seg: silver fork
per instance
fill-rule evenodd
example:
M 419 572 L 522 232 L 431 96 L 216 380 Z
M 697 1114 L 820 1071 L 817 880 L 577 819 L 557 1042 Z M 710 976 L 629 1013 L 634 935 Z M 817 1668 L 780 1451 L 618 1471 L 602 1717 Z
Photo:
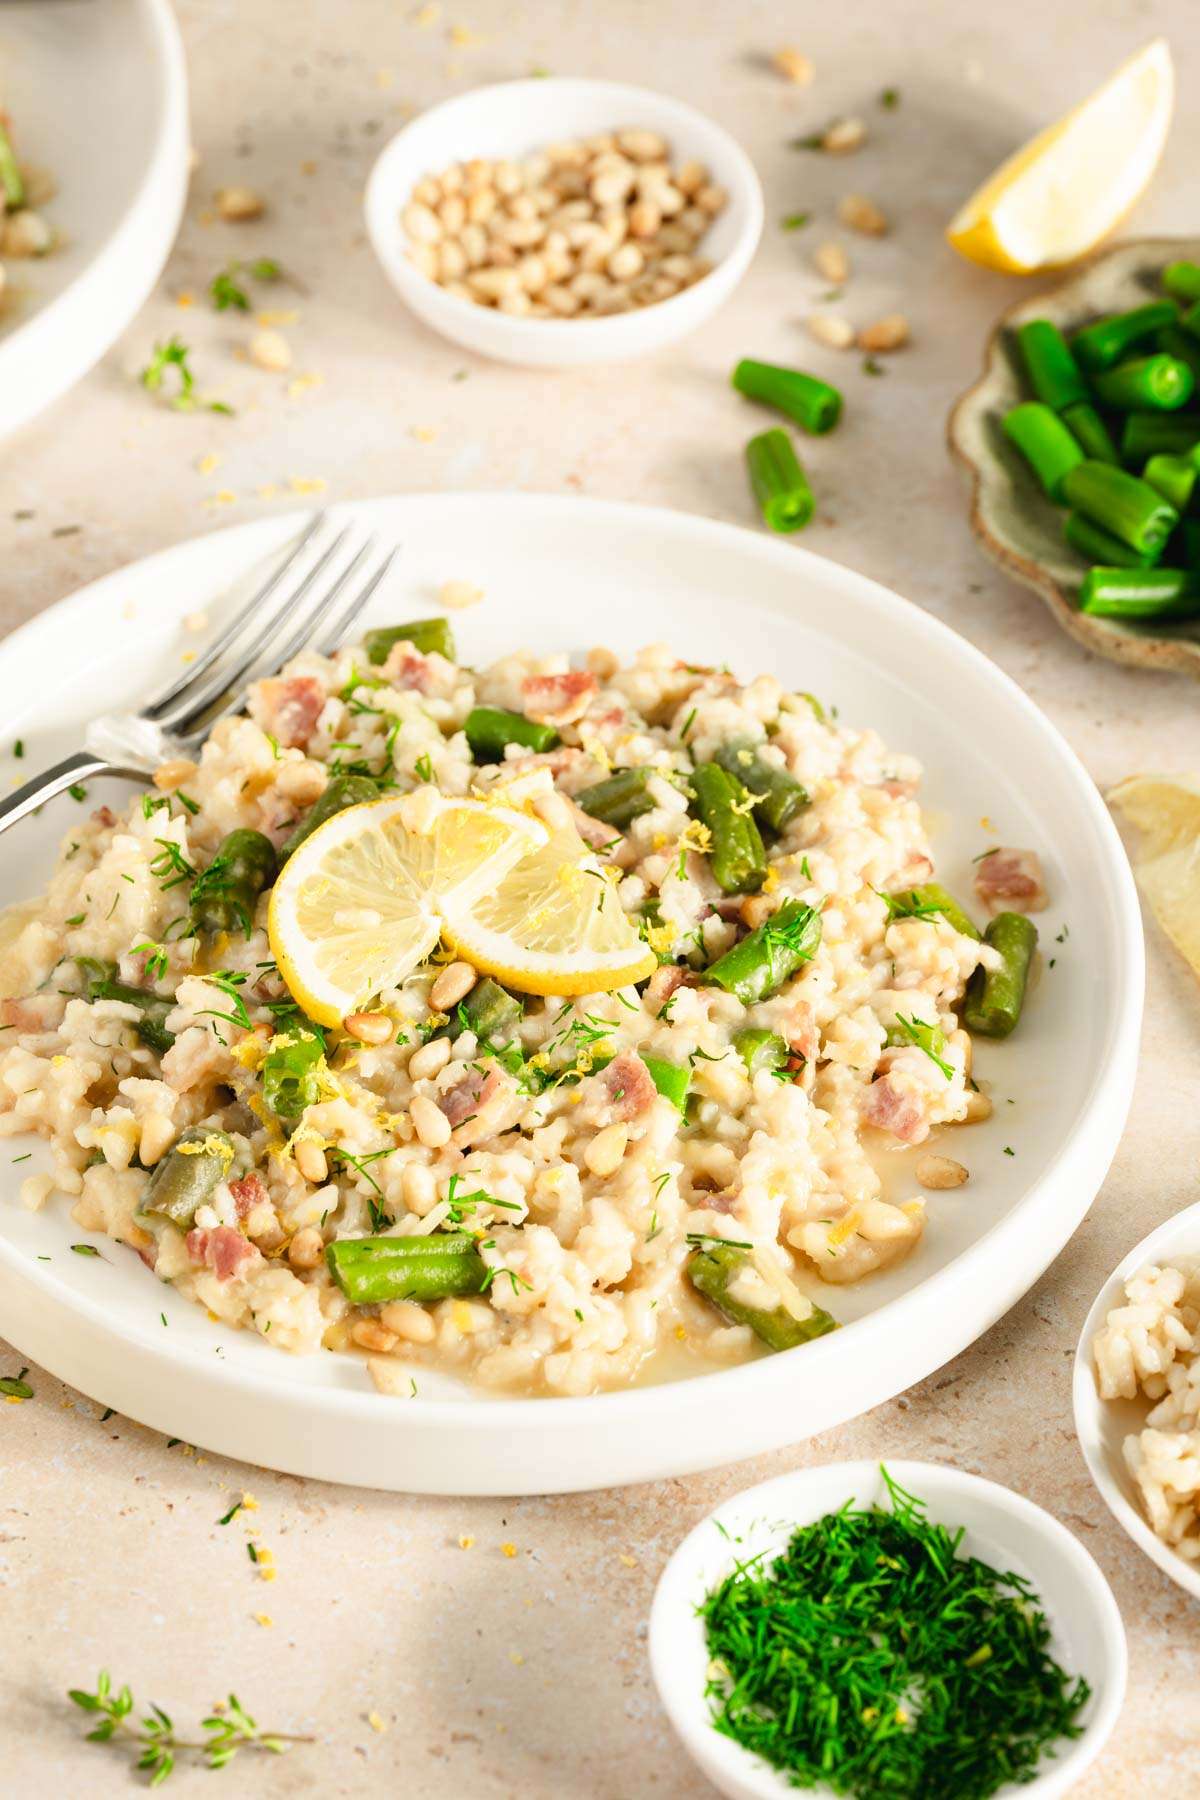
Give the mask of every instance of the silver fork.
M 104 715 L 92 721 L 85 732 L 85 747 L 29 781 L 0 803 L 0 833 L 31 813 L 47 800 L 89 777 L 105 775 L 145 781 L 164 759 L 192 757 L 219 719 L 242 708 L 247 678 L 272 674 L 310 643 L 328 655 L 342 642 L 388 571 L 398 550 L 393 546 L 356 587 L 351 584 L 377 545 L 370 536 L 338 570 L 335 563 L 352 535 L 349 525 L 336 532 L 323 548 L 327 515 L 318 513 L 258 590 L 190 667 L 137 713 Z M 320 552 L 305 570 L 306 552 Z

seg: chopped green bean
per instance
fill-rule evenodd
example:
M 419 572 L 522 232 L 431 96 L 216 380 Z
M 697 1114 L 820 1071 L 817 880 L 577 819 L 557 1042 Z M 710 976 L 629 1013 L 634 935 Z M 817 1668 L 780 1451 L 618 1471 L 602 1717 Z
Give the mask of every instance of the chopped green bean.
M 179 1136 L 171 1150 L 157 1162 L 151 1172 L 141 1204 L 141 1211 L 165 1217 L 181 1231 L 191 1230 L 197 1209 L 211 1199 L 217 1188 L 226 1178 L 235 1156 L 235 1146 L 227 1133 L 217 1128 L 200 1125 L 187 1128 Z
M 1075 333 L 1071 340 L 1071 348 L 1079 365 L 1090 374 L 1110 369 L 1124 357 L 1132 347 L 1161 328 L 1178 321 L 1178 309 L 1172 301 L 1150 303 L 1123 313 L 1103 318 Z
M 262 832 L 239 827 L 225 837 L 212 861 L 197 880 L 192 890 L 190 904 L 191 919 L 197 928 L 214 933 L 241 930 L 248 939 L 252 931 L 255 907 L 259 896 L 274 880 L 277 860 L 274 846 Z
M 808 792 L 800 782 L 784 769 L 763 759 L 754 740 L 741 738 L 722 745 L 714 752 L 714 760 L 744 786 L 752 798 L 754 815 L 760 825 L 777 834 L 781 833 L 795 816 L 810 804 Z
M 1162 272 L 1163 287 L 1170 296 L 1177 300 L 1190 302 L 1200 300 L 1200 265 L 1188 260 L 1175 260 L 1165 266 Z
M 422 654 L 438 653 L 450 661 L 457 659 L 452 629 L 447 619 L 439 617 L 413 621 L 393 626 L 373 628 L 365 633 L 362 641 L 372 665 L 382 665 L 397 642 L 406 642 Z
M 1061 492 L 1067 504 L 1139 552 L 1152 552 L 1163 547 L 1179 516 L 1156 490 L 1127 472 L 1104 463 L 1087 461 L 1067 471 L 1062 481 Z
M 1064 408 L 1061 417 L 1078 443 L 1086 459 L 1119 464 L 1120 456 L 1105 423 L 1096 409 L 1090 402 L 1082 401 Z
M 767 861 L 761 837 L 752 815 L 752 804 L 746 790 L 738 779 L 716 762 L 697 765 L 689 777 L 693 796 L 692 811 L 708 830 L 710 840 L 708 854 L 713 875 L 725 893 L 753 893 L 761 888 L 767 872 Z
M 1191 452 L 1180 455 L 1160 453 L 1148 459 L 1141 478 L 1155 488 L 1181 515 L 1189 507 L 1200 468 Z
M 272 1038 L 260 1070 L 264 1102 L 273 1114 L 291 1130 L 298 1124 L 306 1107 L 315 1104 L 321 1097 L 326 1044 L 323 1032 L 305 1020 L 289 1024 Z
M 1154 354 L 1122 363 L 1110 371 L 1093 374 L 1092 385 L 1096 396 L 1103 405 L 1120 411 L 1131 411 L 1143 409 L 1176 410 L 1183 406 L 1195 391 L 1195 378 L 1188 364 L 1159 352 Z
M 0 198 L 3 202 L 3 210 L 15 212 L 24 207 L 26 200 L 24 181 L 11 139 L 1 119 L 0 121 Z
M 748 1006 L 773 995 L 796 970 L 814 957 L 821 941 L 821 914 L 805 903 L 795 900 L 784 902 L 771 917 L 730 949 L 704 972 L 703 982 L 719 986 Z
M 534 721 L 524 715 L 498 708 L 479 706 L 470 711 L 465 722 L 465 730 L 473 756 L 477 762 L 502 761 L 509 743 L 541 754 L 559 745 L 559 734 L 551 726 Z
M 1151 565 L 1162 552 L 1158 551 L 1146 553 L 1136 551 L 1090 520 L 1075 512 L 1069 512 L 1064 520 L 1064 539 L 1090 565 L 1098 564 L 1109 567 L 1132 568 L 1143 568 Z
M 1200 412 L 1185 413 L 1132 413 L 1126 418 L 1122 431 L 1121 453 L 1124 463 L 1140 466 L 1152 455 L 1159 453 L 1185 453 L 1200 442 Z
M 655 771 L 647 766 L 617 769 L 611 776 L 574 794 L 575 803 L 588 815 L 623 831 L 637 817 L 654 808 L 657 803 L 647 789 L 647 781 Z
M 882 895 L 893 918 L 939 916 L 961 934 L 978 941 L 982 935 L 971 918 L 953 896 L 940 884 L 928 883 L 906 891 Z
M 117 963 L 81 956 L 74 959 L 85 980 L 85 996 L 88 1001 L 113 1000 L 137 1008 L 142 1016 L 135 1022 L 135 1029 L 142 1042 L 161 1055 L 166 1053 L 174 1044 L 174 1035 L 166 1029 L 165 1020 L 176 1004 L 174 1000 L 120 981 L 117 977 Z
M 1178 326 L 1173 325 L 1163 328 L 1155 334 L 1154 343 L 1155 349 L 1184 363 L 1191 369 L 1194 379 L 1200 384 L 1200 341 Z
M 1036 927 L 1024 914 L 1002 911 L 991 920 L 984 933 L 984 943 L 999 953 L 1002 965 L 996 970 L 977 969 L 969 982 L 963 1005 L 963 1020 L 968 1030 L 988 1037 L 1007 1037 L 1015 1027 L 1022 1011 L 1029 972 L 1038 939 Z
M 484 1291 L 489 1273 L 472 1237 L 465 1233 L 436 1233 L 423 1236 L 383 1236 L 337 1240 L 326 1246 L 325 1257 L 330 1274 L 352 1305 L 378 1305 L 397 1300 L 410 1300 L 422 1303 Z
M 1133 619 L 1189 619 L 1200 615 L 1200 569 L 1159 568 L 1135 569 L 1092 567 L 1083 578 L 1078 610 L 1091 616 Z
M 752 1077 L 763 1070 L 775 1070 L 786 1066 L 789 1053 L 788 1046 L 779 1034 L 764 1028 L 746 1028 L 737 1032 L 732 1040 L 734 1049 L 741 1058 L 748 1074 Z
M 799 1321 L 781 1302 L 772 1307 L 756 1307 L 734 1298 L 738 1277 L 754 1267 L 750 1254 L 740 1247 L 714 1240 L 693 1251 L 684 1267 L 692 1287 L 707 1299 L 732 1323 L 746 1325 L 774 1352 L 792 1349 L 837 1329 L 837 1321 L 815 1303 L 808 1318 Z
M 670 1101 L 682 1115 L 686 1115 L 691 1073 L 689 1068 L 649 1054 L 641 1053 L 641 1060 L 650 1074 L 658 1093 Z
M 523 1015 L 522 1003 L 490 977 L 483 977 L 474 986 L 461 1004 L 461 1012 L 467 1027 L 482 1041 L 490 1045 L 503 1045 L 510 1040 Z
M 810 521 L 815 509 L 815 498 L 787 433 L 779 427 L 751 438 L 746 447 L 746 460 L 752 490 L 768 527 L 778 533 L 788 533 L 800 529 Z
M 1035 318 L 1017 328 L 1016 337 L 1036 399 L 1060 413 L 1070 406 L 1089 399 L 1088 386 L 1061 331 L 1049 320 Z
M 841 393 L 825 381 L 801 371 L 743 358 L 736 366 L 732 376 L 732 385 L 746 397 L 774 408 L 797 422 L 810 434 L 825 434 L 839 422 L 843 402 Z
M 313 805 L 284 842 L 279 854 L 281 864 L 289 858 L 309 836 L 330 819 L 351 806 L 372 801 L 379 797 L 380 790 L 378 784 L 372 777 L 360 775 L 334 777 Z
M 1084 463 L 1083 452 L 1070 430 L 1049 407 L 1040 402 L 1022 402 L 1008 411 L 1002 421 L 1004 433 L 1023 455 L 1049 497 L 1056 501 L 1060 498 L 1063 481 L 1068 472 Z

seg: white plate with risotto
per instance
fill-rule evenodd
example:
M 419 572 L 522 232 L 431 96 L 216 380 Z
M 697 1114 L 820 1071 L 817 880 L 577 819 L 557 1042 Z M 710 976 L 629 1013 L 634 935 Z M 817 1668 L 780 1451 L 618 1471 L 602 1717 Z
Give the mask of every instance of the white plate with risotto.
M 102 5 L 79 5 L 73 0 L 18 0 L 0 7 L 0 115 L 8 114 L 16 155 L 30 170 L 25 205 L 9 214 L 22 255 L 0 255 L 6 277 L 0 300 L 0 437 L 17 428 L 63 394 L 99 360 L 142 306 L 163 267 L 178 228 L 187 188 L 189 146 L 186 71 L 180 35 L 168 0 L 108 0 Z
M 1008 679 L 948 629 L 877 585 L 791 545 L 683 515 L 555 497 L 447 495 L 364 502 L 337 514 L 405 546 L 357 644 L 328 659 L 305 655 L 215 731 L 198 767 L 170 771 L 145 796 L 113 781 L 56 802 L 6 846 L 4 900 L 34 902 L 8 926 L 1 1124 L 12 1166 L 0 1200 L 0 1301 L 15 1348 L 108 1405 L 198 1445 L 305 1475 L 405 1490 L 496 1494 L 563 1491 L 649 1479 L 729 1462 L 840 1423 L 919 1380 L 978 1336 L 1031 1285 L 1079 1224 L 1108 1167 L 1127 1109 L 1143 992 L 1140 919 L 1124 853 L 1091 782 L 1057 734 Z M 299 528 L 279 518 L 198 539 L 99 582 L 17 632 L 0 650 L 0 693 L 23 773 L 76 747 L 97 700 L 132 708 L 202 643 L 185 622 L 220 613 Z M 1020 1006 L 1034 906 L 1044 946 Z M 294 848 L 336 780 L 338 811 Z M 220 859 L 231 833 L 251 833 L 252 856 Z

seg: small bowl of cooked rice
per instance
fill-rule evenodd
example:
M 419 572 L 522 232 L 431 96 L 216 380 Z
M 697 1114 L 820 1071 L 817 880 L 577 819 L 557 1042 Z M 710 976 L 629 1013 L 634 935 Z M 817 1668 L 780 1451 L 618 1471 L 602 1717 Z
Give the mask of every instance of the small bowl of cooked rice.
M 1177 1584 L 1200 1599 L 1200 1207 L 1197 1203 L 1160 1226 L 1125 1256 L 1097 1297 L 1082 1330 L 1075 1361 L 1073 1399 L 1076 1428 L 1087 1465 L 1105 1504 L 1136 1544 Z
M 570 78 L 518 80 L 474 90 L 431 109 L 399 132 L 383 150 L 368 181 L 364 210 L 370 239 L 390 282 L 415 314 L 442 335 L 485 356 L 525 366 L 566 367 L 609 362 L 646 354 L 678 340 L 713 314 L 733 292 L 754 253 L 763 227 L 763 196 L 752 162 L 728 132 L 682 101 L 626 84 Z

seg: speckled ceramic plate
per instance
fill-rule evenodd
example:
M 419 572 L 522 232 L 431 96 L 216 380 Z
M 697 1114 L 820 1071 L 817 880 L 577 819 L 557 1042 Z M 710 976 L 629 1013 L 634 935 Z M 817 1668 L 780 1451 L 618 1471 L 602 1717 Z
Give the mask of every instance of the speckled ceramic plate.
M 987 342 L 982 376 L 959 399 L 948 418 L 948 446 L 972 478 L 971 525 L 986 553 L 1017 580 L 1040 594 L 1065 630 L 1089 650 L 1129 666 L 1178 671 L 1200 678 L 1200 620 L 1169 625 L 1092 618 L 1077 611 L 1077 594 L 1086 565 L 1062 540 L 1063 512 L 1047 499 L 1022 458 L 1002 434 L 1001 421 L 1009 407 L 1030 396 L 1016 348 L 1014 328 L 1032 318 L 1047 317 L 1066 331 L 1101 315 L 1126 310 L 1162 295 L 1159 273 L 1165 264 L 1176 259 L 1200 260 L 1200 238 L 1159 238 L 1128 242 L 1095 257 L 1053 290 L 1020 301 L 1003 315 Z

